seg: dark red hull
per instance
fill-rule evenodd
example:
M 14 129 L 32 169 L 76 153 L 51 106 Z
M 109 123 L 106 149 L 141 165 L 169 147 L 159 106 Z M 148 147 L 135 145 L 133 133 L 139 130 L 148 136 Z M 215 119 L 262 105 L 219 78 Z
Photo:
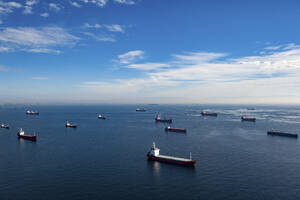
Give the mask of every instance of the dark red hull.
M 150 160 L 159 161 L 157 162 L 162 162 L 166 163 L 179 165 L 186 166 L 193 166 L 197 163 L 196 162 L 195 160 L 187 161 L 181 161 L 169 159 L 165 159 L 150 155 L 151 154 L 147 154 L 148 159 Z
M 17 134 L 18 135 L 18 139 L 19 138 L 30 140 L 35 141 L 37 140 L 37 136 L 31 135 L 23 135 Z
M 77 128 L 77 125 L 68 125 L 70 126 L 66 125 L 67 128 Z
M 172 119 L 155 119 L 156 122 L 168 123 L 172 123 Z

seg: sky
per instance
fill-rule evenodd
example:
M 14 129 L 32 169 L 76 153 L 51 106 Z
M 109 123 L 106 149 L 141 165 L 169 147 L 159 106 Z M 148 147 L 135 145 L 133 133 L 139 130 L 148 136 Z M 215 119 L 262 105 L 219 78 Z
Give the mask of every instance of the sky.
M 145 104 L 149 103 L 184 104 L 300 104 L 300 0 L 253 0 L 249 1 L 231 0 L 70 0 L 0 0 L 0 104 Z

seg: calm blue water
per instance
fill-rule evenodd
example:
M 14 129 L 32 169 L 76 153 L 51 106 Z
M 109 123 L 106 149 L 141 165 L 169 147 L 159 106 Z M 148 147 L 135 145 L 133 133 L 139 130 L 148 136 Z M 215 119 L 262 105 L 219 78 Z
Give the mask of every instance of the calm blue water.
M 25 116 L 26 108 L 20 107 L 15 108 L 5 107 L 0 108 L 0 121 L 12 125 L 10 130 L 0 129 L 0 199 L 10 200 L 28 199 L 32 200 L 87 199 L 220 199 L 300 199 L 300 146 L 299 139 L 271 136 L 266 135 L 266 131 L 273 128 L 279 130 L 295 133 L 300 133 L 300 107 L 256 106 L 256 110 L 249 111 L 243 106 L 190 106 L 145 105 L 147 112 L 135 112 L 136 108 L 142 106 L 42 106 L 32 108 L 40 111 L 40 116 Z M 189 168 L 155 162 L 147 161 L 146 154 L 154 140 L 160 149 L 162 154 L 189 157 L 189 152 L 193 153 L 193 159 L 198 160 L 195 168 Z M 165 133 L 163 124 L 154 124 L 154 117 L 159 112 L 168 117 L 172 117 L 174 121 L 172 127 L 187 128 L 187 134 L 177 133 Z M 37 132 L 38 139 L 36 143 L 16 138 L 16 133 L 21 126 L 28 133 Z M 200 112 L 204 109 L 210 109 L 219 113 L 218 117 L 201 117 Z M 240 116 L 246 114 L 257 117 L 257 123 L 240 121 Z M 63 127 L 66 120 L 78 124 L 78 129 L 70 129 Z M 107 120 L 97 120 L 98 113 L 106 116 Z

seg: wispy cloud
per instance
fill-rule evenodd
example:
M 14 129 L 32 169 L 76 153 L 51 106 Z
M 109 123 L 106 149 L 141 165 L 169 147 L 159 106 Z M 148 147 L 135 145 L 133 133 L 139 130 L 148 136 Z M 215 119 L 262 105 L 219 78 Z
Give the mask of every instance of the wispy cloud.
M 262 103 L 267 102 L 271 103 L 290 102 L 295 102 L 300 101 L 300 96 L 298 92 L 300 89 L 300 47 L 296 48 L 293 44 L 293 48 L 288 50 L 283 50 L 266 55 L 254 56 L 247 56 L 233 59 L 227 56 L 227 53 L 205 52 L 189 52 L 182 54 L 174 54 L 168 62 L 142 63 L 134 63 L 135 58 L 144 54 L 144 51 L 133 51 L 118 56 L 121 64 L 128 64 L 121 66 L 126 67 L 131 66 L 132 69 L 140 70 L 144 70 L 143 77 L 139 78 L 132 77 L 131 79 L 118 79 L 110 81 L 93 82 L 89 81 L 82 84 L 82 88 L 95 98 L 99 93 L 107 95 L 109 97 L 122 99 L 126 102 L 154 102 L 152 101 L 171 103 L 169 102 L 178 103 L 182 102 L 189 103 L 201 102 L 212 103 Z
M 8 14 L 13 12 L 15 10 L 13 9 L 20 8 L 23 6 L 19 3 L 15 2 L 11 1 L 12 2 L 6 2 L 0 1 L 0 14 Z
M 70 1 L 70 4 L 75 7 L 79 8 L 83 6 L 78 3 L 74 1 Z
M 85 3 L 89 3 L 96 4 L 98 6 L 103 7 L 107 4 L 108 0 L 83 0 L 81 1 Z
M 0 18 L 0 24 L 4 23 L 3 22 Z
M 93 28 L 97 29 L 103 27 L 101 25 L 96 23 L 97 24 L 92 25 L 88 23 L 85 23 L 84 26 L 86 28 Z
M 49 15 L 49 13 L 44 13 L 40 14 L 40 16 L 47 18 Z
M 0 52 L 8 52 L 12 50 L 11 48 L 7 47 L 0 46 Z
M 116 42 L 116 41 L 113 37 L 101 35 L 97 35 L 89 32 L 85 32 L 82 34 L 84 34 L 91 37 L 92 38 L 98 41 L 109 42 Z
M 35 80 L 48 80 L 50 78 L 48 77 L 36 76 L 38 77 L 33 77 L 30 79 Z
M 9 71 L 9 68 L 5 66 L 0 65 L 0 71 L 5 72 Z
M 115 2 L 122 4 L 132 5 L 136 3 L 132 0 L 115 0 Z
M 123 33 L 124 31 L 124 29 L 120 26 L 122 25 L 114 24 L 112 25 L 107 25 L 105 26 L 109 31 L 114 32 L 119 32 Z
M 128 64 L 144 58 L 144 51 L 140 50 L 133 50 L 135 51 L 130 51 L 126 53 L 119 55 L 118 56 L 119 62 L 122 64 Z
M 0 33 L 0 43 L 13 46 L 16 49 L 47 49 L 47 47 L 64 46 L 70 46 L 74 45 L 78 42 L 79 38 L 69 33 L 64 29 L 60 27 L 54 26 L 38 28 L 25 27 L 13 28 L 7 28 L 3 29 Z M 33 52 L 35 51 L 30 51 Z
M 33 9 L 32 6 L 36 4 L 38 4 L 39 1 L 37 0 L 27 0 L 25 3 L 24 9 L 23 13 L 26 14 L 32 14 L 33 13 L 32 10 Z
M 59 50 L 50 49 L 44 48 L 34 48 L 30 49 L 23 49 L 24 51 L 34 53 L 50 53 L 59 54 L 62 52 Z
M 53 3 L 49 3 L 49 7 L 51 11 L 52 10 L 56 12 L 59 12 L 63 7 L 61 5 Z

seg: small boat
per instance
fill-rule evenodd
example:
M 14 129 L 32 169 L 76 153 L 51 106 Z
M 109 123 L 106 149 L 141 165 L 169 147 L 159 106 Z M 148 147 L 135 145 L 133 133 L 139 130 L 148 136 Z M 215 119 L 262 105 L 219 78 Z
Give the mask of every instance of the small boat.
M 20 139 L 21 138 L 29 140 L 36 141 L 37 140 L 37 136 L 35 134 L 33 135 L 25 134 L 23 130 L 22 131 L 22 127 L 17 134 L 18 138 Z
M 77 128 L 77 125 L 75 124 L 71 124 L 67 121 L 65 125 L 66 127 L 73 128 Z
M 242 116 L 241 119 L 242 122 L 245 121 L 255 122 L 256 120 L 256 118 L 252 117 L 248 117 Z
M 26 115 L 39 115 L 39 112 L 37 111 L 27 110 L 26 113 Z
M 166 128 L 165 126 L 165 131 L 177 132 L 181 132 L 186 133 L 187 130 L 184 128 L 173 128 L 169 126 L 167 126 Z
M 160 155 L 160 149 L 156 147 L 154 141 L 152 147 L 150 150 L 147 154 L 148 159 L 151 160 L 168 163 L 173 164 L 188 166 L 193 166 L 196 164 L 196 160 L 193 160 L 190 152 L 190 158 L 182 158 L 170 156 L 162 155 Z
M 203 116 L 212 116 L 217 117 L 217 113 L 213 112 L 202 111 L 201 114 Z
M 167 118 L 162 119 L 158 114 L 155 119 L 156 122 L 168 123 L 172 123 L 172 119 L 165 119 Z
M 282 132 L 278 131 L 275 131 L 271 130 L 273 131 L 267 131 L 268 136 L 269 135 L 276 136 L 282 136 L 289 137 L 298 138 L 298 134 L 292 133 Z
M 1 128 L 9 129 L 11 127 L 8 125 L 6 125 L 2 123 L 1 126 Z
M 105 117 L 100 114 L 98 115 L 98 119 L 102 119 L 105 120 L 107 118 Z
M 255 110 L 255 108 L 248 107 L 247 110 Z
M 137 108 L 136 111 L 139 112 L 145 112 L 147 110 L 143 108 Z

